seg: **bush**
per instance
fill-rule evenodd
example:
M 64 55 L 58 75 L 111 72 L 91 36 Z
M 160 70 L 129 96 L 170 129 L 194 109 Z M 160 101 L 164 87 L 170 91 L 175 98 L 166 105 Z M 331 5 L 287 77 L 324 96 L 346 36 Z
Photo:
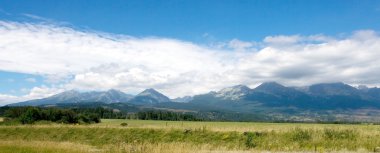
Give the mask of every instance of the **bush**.
M 38 120 L 40 120 L 41 116 L 41 111 L 39 109 L 31 107 L 32 108 L 28 108 L 25 113 L 22 114 L 19 119 L 22 124 L 31 124 Z
M 128 123 L 123 122 L 123 123 L 120 124 L 120 125 L 125 127 L 128 126 Z
M 256 142 L 259 137 L 263 136 L 263 134 L 259 132 L 245 132 L 242 134 L 246 136 L 245 146 L 248 148 L 255 148 L 257 146 Z
M 79 114 L 78 121 L 80 123 L 98 123 L 100 122 L 100 118 L 95 114 Z
M 312 131 L 310 130 L 305 130 L 298 128 L 297 128 L 292 131 L 291 132 L 291 140 L 294 141 L 302 142 L 303 141 L 307 141 L 311 139 L 312 137 Z

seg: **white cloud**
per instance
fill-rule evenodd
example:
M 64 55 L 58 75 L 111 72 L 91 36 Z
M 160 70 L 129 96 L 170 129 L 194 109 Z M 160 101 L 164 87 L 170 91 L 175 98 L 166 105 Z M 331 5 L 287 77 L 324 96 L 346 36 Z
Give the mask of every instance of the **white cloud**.
M 22 15 L 36 20 L 48 21 L 52 21 L 51 20 L 37 15 L 27 13 L 23 13 Z
M 59 84 L 54 91 L 71 89 L 90 90 L 106 90 L 110 88 L 115 88 L 130 93 L 137 93 L 146 88 L 154 88 L 171 97 L 198 94 L 237 84 L 246 84 L 253 87 L 264 81 L 276 81 L 289 85 L 304 85 L 321 82 L 341 81 L 354 84 L 365 84 L 371 86 L 379 85 L 380 65 L 380 38 L 376 32 L 369 30 L 358 31 L 349 36 L 337 38 L 323 35 L 315 35 L 307 36 L 297 35 L 287 36 L 283 35 L 266 37 L 262 42 L 247 42 L 235 39 L 227 43 L 225 48 L 198 45 L 190 42 L 172 39 L 150 37 L 144 38 L 137 38 L 129 36 L 77 30 L 71 28 L 54 25 L 0 21 L 0 70 L 40 75 L 53 84 Z
M 247 42 L 236 39 L 232 39 L 234 40 L 231 40 L 228 44 L 229 47 L 236 50 L 241 50 L 255 46 L 254 45 L 254 43 L 252 42 Z
M 39 87 L 34 87 L 31 89 L 30 89 L 28 94 L 21 96 L 16 96 L 4 94 L 0 94 L 0 106 L 15 102 L 24 101 L 34 99 L 38 99 L 46 97 L 51 96 L 60 92 L 62 92 L 65 90 L 58 88 L 51 88 L 43 86 Z M 24 90 L 26 89 L 21 89 Z
M 26 78 L 25 81 L 33 83 L 37 82 L 36 81 L 36 79 L 34 78 Z
M 264 42 L 267 43 L 272 44 L 270 45 L 277 44 L 292 44 L 296 43 L 302 39 L 299 35 L 286 36 L 282 35 L 277 35 L 279 36 L 268 36 L 264 38 Z
M 29 94 L 26 95 L 21 98 L 28 99 L 37 99 L 49 96 L 51 96 L 60 92 L 63 92 L 63 89 L 57 88 L 48 87 L 44 86 L 40 86 L 42 87 L 34 87 L 30 90 Z
M 8 104 L 12 102 L 14 102 L 18 100 L 18 97 L 16 96 L 8 95 L 4 94 L 0 94 L 0 106 L 2 106 L 6 104 Z

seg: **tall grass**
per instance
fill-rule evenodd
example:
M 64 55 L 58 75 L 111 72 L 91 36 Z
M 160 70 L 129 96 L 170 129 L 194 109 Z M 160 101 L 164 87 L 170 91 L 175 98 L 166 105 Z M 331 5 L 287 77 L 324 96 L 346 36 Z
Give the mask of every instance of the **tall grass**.
M 91 125 L 94 127 L 111 127 L 116 128 L 120 127 L 120 124 L 124 122 L 128 123 L 128 127 L 139 128 L 169 129 L 190 129 L 206 127 L 208 130 L 215 131 L 236 131 L 240 132 L 251 131 L 268 132 L 273 130 L 278 132 L 291 130 L 297 128 L 304 129 L 308 129 L 323 130 L 327 128 L 344 130 L 356 129 L 361 132 L 371 135 L 375 133 L 380 135 L 380 125 L 357 124 L 353 125 L 349 124 L 323 124 L 301 123 L 269 123 L 247 122 L 204 122 L 182 121 L 164 121 L 142 120 L 129 120 L 107 119 L 103 119 L 101 123 Z
M 86 128 L 86 126 L 55 126 L 51 127 L 47 126 L 0 126 L 0 139 L 4 141 L 22 141 L 20 140 L 33 141 L 66 142 L 88 145 L 98 148 L 104 151 L 127 150 L 129 149 L 144 152 L 145 148 L 150 148 L 159 147 L 155 150 L 165 149 L 164 145 L 180 144 L 185 148 L 194 151 L 195 149 L 210 150 L 230 150 L 234 151 L 238 150 L 242 151 L 246 150 L 257 151 L 332 151 L 346 150 L 351 151 L 363 150 L 372 151 L 375 147 L 380 146 L 380 139 L 379 135 L 366 135 L 355 129 L 345 130 L 328 128 L 324 129 L 304 129 L 296 128 L 285 131 L 265 131 L 259 132 L 255 131 L 239 132 L 232 131 L 228 132 L 213 131 L 202 128 L 181 130 L 179 129 L 154 129 L 132 128 Z M 140 146 L 140 148 L 134 148 L 134 146 Z M 200 149 L 195 146 L 202 146 Z
M 40 141 L 22 141 L 24 140 L 8 141 L 0 140 L 0 152 L 3 153 L 20 153 L 18 152 L 27 153 L 85 153 L 102 151 L 87 145 L 77 144 L 69 142 L 62 142 Z
M 197 145 L 185 143 L 177 143 L 179 142 L 170 143 L 126 143 L 108 144 L 100 149 L 95 147 L 75 143 L 67 142 L 40 141 L 25 141 L 21 140 L 15 141 L 4 141 L 0 140 L 0 152 L 3 153 L 217 153 L 237 153 L 252 152 L 247 150 L 234 151 L 229 150 L 222 146 L 217 147 L 213 147 L 206 145 Z
M 82 146 L 86 151 L 109 152 L 181 152 L 225 152 L 230 151 L 234 152 L 269 151 L 273 152 L 294 151 L 302 152 L 306 151 L 313 152 L 326 152 L 339 151 L 343 152 L 354 151 L 373 151 L 376 147 L 380 146 L 380 129 L 378 125 L 341 125 L 307 124 L 271 123 L 202 122 L 177 122 L 155 121 L 113 120 L 104 120 L 101 124 L 85 125 L 65 125 L 53 123 L 40 125 L 16 125 L 0 126 L 0 146 L 0 150 L 25 149 L 29 152 L 33 152 L 29 146 L 13 146 L 6 142 L 21 142 L 32 147 L 35 143 L 51 145 L 50 149 L 63 143 L 67 143 Z M 45 145 L 37 145 L 37 148 L 43 149 Z M 121 123 L 127 123 L 122 126 Z

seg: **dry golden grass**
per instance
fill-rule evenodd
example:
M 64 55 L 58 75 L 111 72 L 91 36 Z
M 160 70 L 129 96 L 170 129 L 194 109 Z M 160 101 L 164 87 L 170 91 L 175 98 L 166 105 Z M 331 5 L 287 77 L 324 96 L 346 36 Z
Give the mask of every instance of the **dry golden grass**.
M 25 141 L 21 140 L 11 141 L 4 141 L 0 140 L 0 149 L 1 153 L 254 153 L 258 152 L 263 153 L 269 153 L 269 151 L 255 150 L 231 150 L 222 146 L 220 147 L 215 147 L 207 145 L 194 145 L 186 143 L 157 143 L 153 144 L 147 143 L 140 144 L 134 143 L 129 144 L 125 143 L 121 143 L 109 145 L 104 146 L 100 148 L 96 148 L 92 146 L 68 142 L 37 141 Z M 335 151 L 335 153 L 349 153 L 354 151 L 344 150 L 339 151 Z M 364 153 L 369 151 L 362 149 L 360 149 L 354 152 Z M 324 152 L 326 151 L 320 150 L 317 152 Z M 280 151 L 284 153 L 286 152 Z
M 8 141 L 0 140 L 0 152 L 5 153 L 15 153 L 19 152 L 28 153 L 35 153 L 33 152 L 40 153 L 85 153 L 98 152 L 102 150 L 97 149 L 94 147 L 77 143 L 68 142 L 64 142 L 42 141 L 32 141 L 16 140 Z
M 313 153 L 318 152 L 341 153 L 368 153 L 368 150 L 364 149 L 359 149 L 355 151 L 346 150 L 334 151 L 326 151 L 319 148 L 318 151 L 269 151 L 250 149 L 244 150 L 246 149 L 240 150 L 232 150 L 222 146 L 218 147 L 214 147 L 209 145 L 193 145 L 186 143 L 164 143 L 150 144 L 146 143 L 144 144 L 120 144 L 116 145 L 106 146 L 103 151 L 109 153 Z
M 3 122 L 4 120 L 4 118 L 2 117 L 0 117 L 0 122 Z
M 307 123 L 271 123 L 249 122 L 216 122 L 182 121 L 165 121 L 143 120 L 137 120 L 115 119 L 102 119 L 102 122 L 98 124 L 82 125 L 60 124 L 53 123 L 49 124 L 23 125 L 16 125 L 11 127 L 24 127 L 26 126 L 42 128 L 61 127 L 89 128 L 133 128 L 154 129 L 161 129 L 165 130 L 180 129 L 180 130 L 187 129 L 199 129 L 206 128 L 207 130 L 214 131 L 227 132 L 231 131 L 242 132 L 249 131 L 268 132 L 272 131 L 281 132 L 285 132 L 295 128 L 321 130 L 328 128 L 344 130 L 347 129 L 353 129 L 358 130 L 362 133 L 366 133 L 370 135 L 376 134 L 380 134 L 380 125 L 360 124 L 329 124 Z M 127 127 L 120 126 L 121 123 L 128 123 Z
M 176 129 L 195 129 L 206 128 L 207 130 L 224 132 L 231 131 L 241 132 L 250 131 L 268 132 L 272 131 L 281 132 L 286 132 L 293 129 L 298 128 L 304 129 L 323 130 L 327 128 L 345 130 L 349 129 L 350 130 L 354 129 L 358 131 L 362 134 L 368 135 L 372 135 L 376 134 L 380 135 L 380 125 L 358 124 L 328 124 L 306 123 L 271 123 L 249 122 L 209 122 L 187 121 L 165 121 L 143 120 L 134 120 L 112 119 L 102 119 L 102 122 L 99 124 L 92 124 L 87 127 L 93 127 L 100 128 L 98 127 L 115 128 L 124 128 L 119 125 L 124 122 L 129 124 L 127 127 L 138 128 L 161 129 L 169 129 L 167 130 Z
M 122 143 L 114 144 L 105 146 L 99 149 L 86 145 L 77 144 L 69 142 L 63 142 L 41 141 L 28 141 L 18 140 L 16 141 L 0 141 L 0 151 L 3 153 L 35 153 L 33 152 L 40 153 L 244 153 L 257 152 L 250 150 L 229 150 L 225 148 L 221 147 L 217 148 L 207 145 L 193 145 L 186 143 L 159 143 L 151 144 L 147 143 L 141 144 L 134 143 L 130 144 Z
M 102 120 L 101 124 L 81 125 L 52 124 L 48 125 L 32 125 L 0 126 L 0 152 L 5 148 L 12 150 L 27 148 L 28 152 L 33 152 L 33 149 L 37 149 L 37 152 L 48 152 L 53 149 L 57 152 L 79 152 L 122 153 L 188 153 L 192 152 L 201 153 L 210 153 L 223 152 L 227 153 L 250 152 L 301 152 L 318 150 L 316 152 L 369 152 L 380 145 L 380 125 L 358 125 L 324 124 L 286 123 L 266 123 L 244 122 L 192 122 L 170 121 L 152 121 L 112 119 L 108 120 Z M 242 133 L 247 131 L 262 133 L 261 137 L 254 137 L 253 142 L 256 147 L 247 147 L 246 141 L 248 137 Z M 190 129 L 192 132 L 188 134 L 184 134 L 185 129 Z M 128 123 L 128 126 L 121 126 L 120 123 Z M 64 148 L 70 148 L 75 150 L 64 150 Z M 24 144 L 22 145 L 13 145 L 11 144 Z
M 115 145 L 111 145 L 105 146 L 103 151 L 108 153 L 162 153 L 248 153 L 253 151 L 245 150 L 233 150 L 223 147 L 224 146 L 217 147 L 205 144 L 206 145 L 197 145 L 186 143 L 181 143 L 175 142 L 173 143 L 153 143 L 155 144 L 149 143 L 138 144 L 136 143 L 128 144 L 124 143 Z

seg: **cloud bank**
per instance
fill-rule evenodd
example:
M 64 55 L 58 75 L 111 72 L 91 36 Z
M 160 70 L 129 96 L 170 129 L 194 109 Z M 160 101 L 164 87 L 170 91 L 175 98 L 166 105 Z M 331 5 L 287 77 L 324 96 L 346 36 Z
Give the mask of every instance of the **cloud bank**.
M 349 35 L 337 37 L 321 35 L 304 36 L 300 35 L 287 35 L 269 36 L 258 42 L 247 42 L 235 39 L 217 46 L 210 46 L 195 44 L 191 42 L 165 38 L 153 37 L 138 38 L 125 35 L 119 35 L 93 31 L 85 31 L 52 24 L 36 23 L 26 23 L 6 21 L 0 21 L 0 70 L 5 71 L 39 75 L 43 76 L 49 87 L 36 87 L 32 89 L 31 94 L 42 93 L 34 96 L 24 95 L 22 99 L 41 98 L 62 91 L 71 89 L 86 90 L 106 90 L 112 88 L 118 89 L 128 93 L 137 93 L 146 88 L 154 88 L 173 98 L 179 96 L 199 94 L 237 84 L 245 84 L 253 87 L 264 81 L 276 81 L 288 85 L 305 85 L 323 82 L 343 82 L 351 84 L 362 84 L 370 86 L 380 86 L 380 59 L 380 37 L 375 31 L 367 30 L 356 31 Z M 1 94 L 0 103 L 18 101 L 20 97 Z M 43 90 L 37 91 L 32 90 L 41 89 Z

